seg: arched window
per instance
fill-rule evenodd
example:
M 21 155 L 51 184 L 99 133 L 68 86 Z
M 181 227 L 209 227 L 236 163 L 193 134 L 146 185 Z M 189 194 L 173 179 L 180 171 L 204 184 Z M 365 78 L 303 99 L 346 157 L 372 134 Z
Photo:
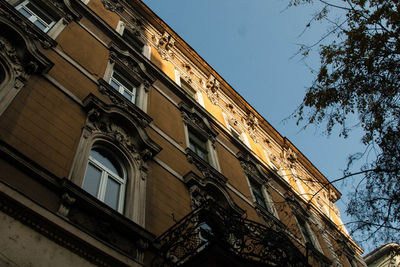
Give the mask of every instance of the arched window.
M 90 152 L 89 158 L 83 182 L 83 188 L 88 192 L 114 209 L 122 213 L 124 208 L 125 189 L 127 182 L 127 171 L 121 159 L 110 150 L 102 146 L 94 146 Z

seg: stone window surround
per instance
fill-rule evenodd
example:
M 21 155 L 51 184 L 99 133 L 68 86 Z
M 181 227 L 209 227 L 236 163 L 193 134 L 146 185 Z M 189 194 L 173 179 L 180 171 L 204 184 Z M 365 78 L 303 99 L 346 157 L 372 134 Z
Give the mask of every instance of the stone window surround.
M 162 148 L 151 140 L 143 128 L 147 126 L 151 119 L 145 119 L 139 120 L 140 114 L 135 118 L 131 114 L 127 113 L 125 108 L 114 105 L 107 105 L 95 96 L 91 94 L 82 101 L 87 112 L 87 117 L 73 162 L 69 178 L 73 182 L 79 186 L 82 186 L 85 173 L 90 152 L 94 145 L 100 144 L 110 149 L 123 156 L 124 161 L 127 171 L 127 180 L 124 210 L 123 214 L 138 224 L 144 227 L 145 222 L 146 189 L 147 171 L 148 173 L 147 161 L 160 151 Z
M 218 160 L 215 144 L 216 139 L 215 138 L 218 133 L 213 129 L 208 121 L 205 116 L 202 116 L 200 112 L 196 111 L 194 107 L 191 108 L 184 103 L 182 101 L 179 105 L 183 118 L 184 126 L 185 140 L 186 146 L 189 150 L 190 146 L 189 137 L 189 131 L 191 131 L 197 135 L 202 136 L 206 141 L 207 149 L 209 153 L 209 164 L 220 173 L 220 166 Z

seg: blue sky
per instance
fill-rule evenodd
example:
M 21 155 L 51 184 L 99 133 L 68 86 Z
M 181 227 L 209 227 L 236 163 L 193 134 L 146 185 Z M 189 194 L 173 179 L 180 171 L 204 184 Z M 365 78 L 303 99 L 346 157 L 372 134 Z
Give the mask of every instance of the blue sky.
M 324 133 L 324 129 L 311 126 L 303 132 L 295 123 L 294 119 L 284 121 L 296 108 L 301 102 L 307 86 L 311 84 L 313 76 L 310 72 L 310 67 L 318 68 L 319 56 L 312 53 L 305 63 L 298 57 L 291 58 L 297 51 L 299 43 L 312 43 L 319 39 L 326 30 L 326 25 L 315 24 L 311 31 L 307 31 L 299 38 L 305 27 L 316 10 L 313 6 L 291 8 L 287 9 L 287 0 L 205 0 L 199 1 L 189 0 L 142 0 L 157 14 L 195 50 L 237 91 L 270 123 L 279 131 L 282 136 L 286 136 L 328 179 L 333 180 L 342 176 L 342 171 L 346 165 L 348 155 L 363 150 L 360 140 L 360 132 L 355 132 L 347 139 L 343 139 L 334 134 L 328 137 Z M 344 223 L 351 221 L 345 214 L 346 195 L 354 186 L 354 181 L 334 184 L 343 194 L 342 200 L 337 201 Z M 365 243 L 364 247 L 367 253 L 371 248 Z

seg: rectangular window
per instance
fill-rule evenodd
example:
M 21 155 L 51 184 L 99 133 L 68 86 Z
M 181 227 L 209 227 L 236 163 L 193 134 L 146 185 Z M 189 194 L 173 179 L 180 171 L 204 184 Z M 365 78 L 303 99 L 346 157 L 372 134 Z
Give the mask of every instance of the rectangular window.
M 309 230 L 306 221 L 302 219 L 297 216 L 296 217 L 296 218 L 298 222 L 301 232 L 307 244 L 308 243 L 312 245 L 312 246 L 316 247 L 314 242 L 312 238 L 312 236 Z
M 187 82 L 183 79 L 181 77 L 180 82 L 180 84 L 183 89 L 194 99 L 196 100 L 196 90 L 192 88 L 192 86 Z
M 238 131 L 237 131 L 231 126 L 229 126 L 231 132 L 234 137 L 240 140 L 241 140 L 241 137 Z
M 110 85 L 125 97 L 129 100 L 135 104 L 137 103 L 137 89 L 129 79 L 117 70 L 113 70 L 110 81 Z
M 251 190 L 255 201 L 256 203 L 265 209 L 269 211 L 269 210 L 266 204 L 266 200 L 263 194 L 262 190 L 262 186 L 256 182 L 250 179 Z
M 137 51 L 141 53 L 143 52 L 144 43 L 136 36 L 131 32 L 126 30 L 125 29 L 122 35 L 122 38 L 127 42 Z
M 189 145 L 190 149 L 194 152 L 201 158 L 207 162 L 210 163 L 209 158 L 209 153 L 207 143 L 208 142 L 206 138 L 203 137 L 198 134 L 194 133 L 189 129 L 188 128 L 189 134 Z
M 55 23 L 55 20 L 42 8 L 36 4 L 28 0 L 26 0 L 21 3 L 15 7 L 17 10 L 29 20 L 33 23 L 44 32 L 48 32 Z

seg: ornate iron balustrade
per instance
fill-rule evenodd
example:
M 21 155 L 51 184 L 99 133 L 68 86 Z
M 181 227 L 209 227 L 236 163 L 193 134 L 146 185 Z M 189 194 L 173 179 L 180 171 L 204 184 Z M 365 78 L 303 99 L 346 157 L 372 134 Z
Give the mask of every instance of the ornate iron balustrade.
M 162 235 L 156 241 L 160 246 L 160 255 L 153 260 L 153 266 L 179 266 L 190 260 L 194 256 L 199 254 L 209 246 L 216 245 L 224 249 L 233 253 L 238 257 L 249 262 L 254 262 L 268 266 L 289 266 L 298 267 L 309 266 L 306 258 L 283 232 L 279 232 L 271 228 L 239 216 L 225 209 L 213 202 L 207 202 L 186 216 Z

